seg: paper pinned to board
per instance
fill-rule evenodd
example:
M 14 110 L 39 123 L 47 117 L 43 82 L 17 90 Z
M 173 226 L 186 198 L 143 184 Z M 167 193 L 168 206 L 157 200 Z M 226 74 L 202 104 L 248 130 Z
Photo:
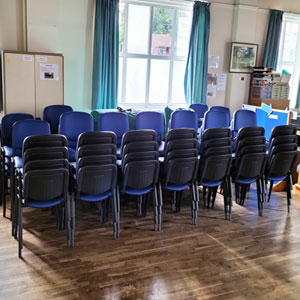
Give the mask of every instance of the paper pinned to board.
M 57 64 L 40 64 L 40 80 L 59 80 L 59 65 Z
M 43 63 L 47 63 L 47 57 L 45 56 L 38 56 L 37 58 L 37 62 Z
M 217 79 L 217 90 L 220 91 L 225 91 L 226 87 L 226 83 L 227 75 L 225 74 L 218 74 Z
M 216 98 L 217 84 L 217 74 L 215 73 L 208 73 L 207 82 L 207 97 L 210 98 Z
M 219 66 L 219 61 L 220 57 L 218 56 L 209 56 L 208 59 L 208 68 L 216 68 L 216 70 Z
M 29 62 L 33 61 L 33 56 L 31 55 L 23 55 L 22 57 L 23 61 L 31 61 Z

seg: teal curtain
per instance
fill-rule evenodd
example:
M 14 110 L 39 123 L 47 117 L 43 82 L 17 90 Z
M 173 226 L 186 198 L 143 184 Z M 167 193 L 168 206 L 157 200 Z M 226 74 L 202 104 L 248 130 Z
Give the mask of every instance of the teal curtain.
M 188 58 L 185 72 L 184 85 L 186 102 L 187 104 L 198 103 L 206 103 L 207 93 L 207 80 L 208 58 L 208 49 L 210 26 L 210 3 L 198 2 L 194 2 L 192 25 L 190 38 Z
M 92 97 L 92 109 L 109 109 L 117 107 L 118 93 L 118 69 L 119 47 L 119 23 L 118 18 L 119 0 L 96 0 L 95 22 L 94 39 L 93 66 Z
M 272 67 L 274 71 L 277 67 L 278 56 L 280 44 L 280 39 L 282 24 L 283 15 L 283 11 L 275 10 L 270 10 L 269 21 L 269 22 L 266 41 L 264 54 L 263 65 L 265 67 Z

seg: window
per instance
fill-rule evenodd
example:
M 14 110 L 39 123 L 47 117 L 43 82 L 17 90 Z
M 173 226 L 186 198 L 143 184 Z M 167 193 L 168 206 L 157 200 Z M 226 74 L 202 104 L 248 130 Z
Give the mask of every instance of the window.
M 300 16 L 286 13 L 283 16 L 283 20 L 281 37 L 278 63 L 277 67 L 277 71 L 282 72 L 282 70 L 285 70 L 292 74 L 289 84 L 290 84 L 290 93 L 289 97 L 291 101 L 290 103 L 290 107 L 295 107 L 296 103 L 296 99 L 298 90 L 300 70 L 300 58 L 297 54 L 300 50 Z
M 139 4 L 131 1 L 120 3 L 119 20 L 120 28 L 119 51 L 119 105 L 126 107 L 162 107 L 168 104 L 179 105 L 185 105 L 184 88 L 184 80 L 185 68 L 188 51 L 190 30 L 192 15 L 191 7 L 183 8 L 145 4 Z

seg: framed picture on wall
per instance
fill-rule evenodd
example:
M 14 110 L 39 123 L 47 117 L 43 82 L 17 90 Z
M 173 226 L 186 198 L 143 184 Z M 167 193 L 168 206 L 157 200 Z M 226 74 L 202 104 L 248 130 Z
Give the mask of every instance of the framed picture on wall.
M 229 72 L 236 73 L 250 73 L 252 72 L 252 68 L 256 66 L 257 55 L 258 49 L 258 44 L 238 43 L 232 42 L 231 47 L 230 68 Z

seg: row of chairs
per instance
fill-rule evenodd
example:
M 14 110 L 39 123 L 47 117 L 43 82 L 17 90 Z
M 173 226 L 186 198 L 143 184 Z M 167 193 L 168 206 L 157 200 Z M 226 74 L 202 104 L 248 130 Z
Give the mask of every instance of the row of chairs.
M 237 138 L 237 153 L 232 157 L 231 133 L 228 128 L 209 129 L 203 133 L 200 149 L 200 161 L 198 157 L 199 146 L 195 129 L 177 129 L 169 131 L 166 140 L 164 157 L 159 163 L 157 136 L 155 131 L 151 130 L 130 131 L 124 134 L 121 144 L 121 160 L 117 163 L 116 150 L 117 139 L 113 132 L 88 132 L 81 134 L 77 142 L 76 161 L 69 165 L 66 138 L 61 135 L 37 135 L 25 138 L 22 149 L 22 165 L 15 166 L 14 195 L 12 199 L 12 234 L 19 239 L 19 256 L 22 251 L 22 206 L 41 207 L 58 206 L 57 215 L 57 225 L 58 229 L 67 228 L 67 243 L 69 247 L 74 245 L 75 211 L 75 200 L 88 201 L 97 203 L 104 223 L 107 219 L 107 208 L 112 205 L 114 239 L 120 236 L 120 207 L 119 186 L 121 193 L 138 196 L 137 216 L 145 216 L 147 208 L 147 194 L 152 193 L 154 212 L 154 230 L 161 230 L 162 202 L 162 188 L 172 192 L 172 208 L 178 211 L 180 207 L 180 200 L 185 189 L 190 188 L 192 195 L 192 223 L 197 225 L 197 215 L 199 199 L 198 186 L 203 186 L 203 191 L 207 206 L 214 205 L 218 186 L 221 186 L 224 199 L 225 218 L 231 219 L 232 203 L 231 178 L 236 186 L 236 202 L 242 205 L 250 184 L 256 182 L 259 214 L 261 215 L 265 199 L 266 189 L 265 184 L 267 180 L 286 180 L 288 188 L 288 208 L 290 204 L 290 173 L 297 154 L 295 126 L 282 126 L 273 129 L 268 156 L 266 152 L 264 129 L 260 127 L 250 127 L 241 129 Z

